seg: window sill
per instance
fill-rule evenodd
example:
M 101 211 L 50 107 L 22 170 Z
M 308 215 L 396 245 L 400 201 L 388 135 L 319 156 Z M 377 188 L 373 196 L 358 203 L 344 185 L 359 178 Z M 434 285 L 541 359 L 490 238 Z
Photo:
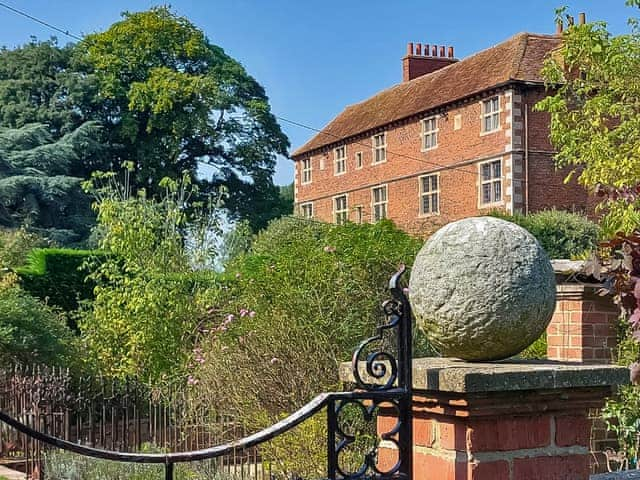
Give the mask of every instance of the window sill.
M 489 131 L 481 131 L 479 135 L 481 137 L 493 134 L 502 131 L 502 129 L 500 126 L 499 128 Z
M 440 216 L 440 212 L 435 212 L 431 213 L 420 213 L 418 216 L 418 218 L 428 218 L 433 217 Z
M 502 201 L 489 203 L 484 204 L 480 203 L 478 207 L 480 209 L 486 209 L 496 207 L 504 206 L 505 204 L 504 200 L 500 200 Z

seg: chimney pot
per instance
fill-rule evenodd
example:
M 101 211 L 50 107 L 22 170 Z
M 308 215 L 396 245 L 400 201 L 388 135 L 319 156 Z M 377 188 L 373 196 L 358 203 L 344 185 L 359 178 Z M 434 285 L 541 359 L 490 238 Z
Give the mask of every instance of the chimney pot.
M 563 30 L 563 23 L 561 20 L 556 23 L 556 34 L 558 35 L 562 34 Z
M 418 42 L 410 42 L 407 46 L 407 54 L 402 60 L 403 81 L 409 81 L 421 76 L 429 74 L 457 61 L 454 57 L 454 47 L 450 46 L 416 43 Z
M 568 16 L 568 26 L 573 26 L 575 22 L 573 16 Z
M 579 19 L 578 21 L 579 25 L 584 25 L 586 22 L 586 15 L 584 12 L 580 12 L 582 13 L 579 13 Z

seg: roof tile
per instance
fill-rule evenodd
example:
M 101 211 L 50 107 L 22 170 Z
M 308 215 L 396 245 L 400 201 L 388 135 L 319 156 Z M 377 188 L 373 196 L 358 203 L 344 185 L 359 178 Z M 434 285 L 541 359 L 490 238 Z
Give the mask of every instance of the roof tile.
M 525 33 L 520 33 L 501 43 L 434 72 L 394 86 L 381 92 L 362 102 L 349 106 L 335 118 L 320 132 L 291 155 L 295 157 L 335 142 L 438 107 L 451 102 L 473 95 L 511 81 L 542 82 L 540 71 L 544 59 L 549 52 L 559 46 L 560 38 L 556 36 Z

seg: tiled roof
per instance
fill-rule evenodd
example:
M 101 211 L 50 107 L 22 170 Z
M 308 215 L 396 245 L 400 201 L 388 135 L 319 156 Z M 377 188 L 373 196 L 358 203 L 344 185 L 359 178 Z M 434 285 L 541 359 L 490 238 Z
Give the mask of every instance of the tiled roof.
M 559 46 L 560 38 L 556 36 L 526 33 L 520 33 L 503 42 L 434 72 L 394 86 L 381 92 L 362 102 L 349 106 L 335 118 L 319 133 L 292 154 L 294 157 L 315 149 L 393 122 L 481 92 L 512 81 L 542 82 L 540 71 L 544 58 L 550 51 Z

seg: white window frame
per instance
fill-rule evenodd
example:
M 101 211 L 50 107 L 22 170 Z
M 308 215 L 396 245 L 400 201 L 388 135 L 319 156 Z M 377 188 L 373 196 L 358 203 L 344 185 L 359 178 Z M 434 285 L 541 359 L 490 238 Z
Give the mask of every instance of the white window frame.
M 334 148 L 334 175 L 336 176 L 345 174 L 347 170 L 347 146 L 345 145 Z
M 300 204 L 300 213 L 301 217 L 305 218 L 310 219 L 314 218 L 314 209 L 313 202 L 305 202 Z M 307 215 L 305 210 L 309 209 L 309 215 Z
M 372 216 L 371 218 L 374 223 L 383 219 L 388 218 L 388 184 L 383 184 L 371 188 L 371 194 Z M 375 194 L 376 190 L 380 190 L 384 191 L 384 200 L 380 201 L 376 201 Z M 380 216 L 377 207 L 382 207 L 384 215 Z
M 364 159 L 363 152 L 359 151 L 355 153 L 355 169 L 359 169 L 363 168 L 364 163 Z
M 312 183 L 312 157 L 310 157 L 302 160 L 301 177 L 301 184 L 304 185 Z
M 431 173 L 419 177 L 419 202 L 420 216 L 424 217 L 438 215 L 440 214 L 440 173 Z M 424 204 L 425 197 L 428 197 L 430 206 L 429 211 L 425 211 Z M 436 178 L 436 188 L 434 191 L 433 187 L 432 178 Z M 428 178 L 428 190 L 425 189 L 424 180 Z M 433 207 L 435 197 L 436 208 L 434 211 Z
M 334 221 L 337 225 L 341 225 L 347 222 L 349 218 L 348 201 L 348 194 L 342 194 L 333 197 L 332 201 L 333 205 L 333 217 Z M 344 204 L 342 208 L 338 208 L 338 200 L 342 200 L 340 199 L 344 199 Z
M 501 102 L 500 95 L 496 95 L 481 101 L 481 135 L 492 133 L 500 130 L 501 128 L 500 124 Z M 486 129 L 486 122 L 488 118 L 492 118 L 492 129 Z M 493 108 L 495 100 L 497 102 L 497 106 L 495 110 Z M 489 105 L 490 109 L 486 109 Z
M 502 157 L 489 160 L 478 163 L 479 187 L 479 206 L 483 208 L 500 205 L 503 204 L 504 187 L 503 182 L 503 167 L 504 163 Z M 485 186 L 489 186 L 490 201 L 485 202 L 484 194 Z M 484 165 L 489 165 L 489 177 L 483 176 Z M 494 167 L 497 162 L 500 166 L 500 175 L 496 177 Z M 496 185 L 500 192 L 499 199 L 496 195 Z
M 387 154 L 386 150 L 387 144 L 386 132 L 382 132 L 372 136 L 372 165 L 375 165 L 387 162 Z M 382 137 L 382 141 L 380 144 L 377 140 Z M 378 158 L 383 157 L 380 159 Z
M 435 149 L 438 145 L 438 134 L 439 130 L 438 125 L 438 115 L 434 115 L 426 118 L 421 121 L 421 151 L 423 152 Z M 431 145 L 427 147 L 427 139 L 431 139 Z M 433 123 L 433 128 L 428 124 Z

